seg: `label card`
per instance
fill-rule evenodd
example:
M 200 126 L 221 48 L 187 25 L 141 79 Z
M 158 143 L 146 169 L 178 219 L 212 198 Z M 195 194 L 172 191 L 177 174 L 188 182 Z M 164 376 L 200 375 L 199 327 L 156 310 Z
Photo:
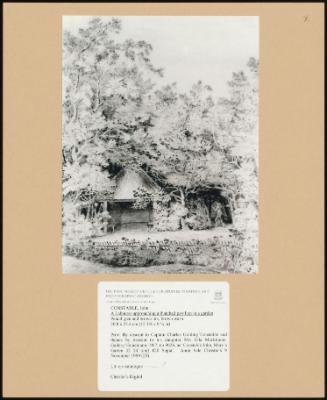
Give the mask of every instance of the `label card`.
M 225 282 L 134 282 L 99 282 L 98 287 L 98 390 L 103 391 L 225 391 L 229 389 L 229 284 Z

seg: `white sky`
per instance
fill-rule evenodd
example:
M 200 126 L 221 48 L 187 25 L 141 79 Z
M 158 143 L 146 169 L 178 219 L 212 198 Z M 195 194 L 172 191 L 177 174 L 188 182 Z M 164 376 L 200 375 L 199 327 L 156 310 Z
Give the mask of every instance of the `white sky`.
M 163 84 L 175 82 L 180 91 L 189 90 L 192 84 L 200 80 L 212 86 L 216 96 L 224 96 L 228 94 L 227 81 L 231 79 L 232 72 L 236 72 L 244 68 L 249 58 L 254 57 L 259 58 L 259 17 L 249 16 L 208 17 L 204 16 L 199 17 L 157 16 L 126 16 L 119 17 L 122 21 L 122 30 L 121 37 L 147 41 L 153 45 L 152 61 L 155 67 L 164 68 Z M 86 24 L 90 17 L 82 16 L 63 16 L 63 28 L 70 30 L 75 33 L 78 29 Z M 108 19 L 112 17 L 102 17 Z

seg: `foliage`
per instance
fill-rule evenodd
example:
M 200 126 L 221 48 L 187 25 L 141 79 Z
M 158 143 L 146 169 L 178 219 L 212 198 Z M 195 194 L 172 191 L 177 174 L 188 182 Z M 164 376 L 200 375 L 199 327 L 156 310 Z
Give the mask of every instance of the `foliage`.
M 156 105 L 158 114 L 155 125 L 150 129 L 155 141 L 159 156 L 149 162 L 149 166 L 161 176 L 166 178 L 164 182 L 171 190 L 171 195 L 184 205 L 188 194 L 197 192 L 201 187 L 213 185 L 219 186 L 219 180 L 218 173 L 222 156 L 215 151 L 214 132 L 214 121 L 211 116 L 211 111 L 214 105 L 211 95 L 211 88 L 200 81 L 192 87 L 189 94 L 176 94 L 174 86 L 166 87 L 161 91 L 157 91 L 158 101 Z M 161 102 L 164 97 L 165 101 Z
M 203 200 L 196 200 L 198 201 L 193 201 L 189 207 L 189 215 L 185 220 L 186 224 L 192 229 L 197 230 L 209 229 L 212 225 L 210 218 L 209 212 Z
M 222 225 L 219 208 L 212 206 L 214 221 L 210 216 L 208 204 L 200 200 L 194 201 L 205 190 L 219 190 L 228 200 L 233 212 L 233 222 L 236 229 L 244 234 L 244 247 L 240 261 L 244 270 L 256 268 L 258 209 L 258 155 L 258 78 L 259 62 L 252 57 L 244 70 L 233 73 L 229 85 L 230 92 L 227 98 L 215 99 L 211 87 L 200 81 L 194 84 L 188 93 L 180 93 L 176 84 L 160 86 L 161 69 L 154 66 L 151 60 L 153 47 L 146 41 L 123 40 L 120 34 L 123 28 L 120 19 L 113 18 L 107 22 L 100 18 L 92 18 L 86 27 L 81 29 L 75 34 L 64 32 L 63 41 L 63 143 L 63 226 L 66 237 L 89 237 L 102 231 L 102 223 L 94 211 L 95 194 L 115 186 L 114 171 L 121 168 L 137 168 L 146 170 L 163 188 L 154 192 L 140 189 L 134 193 L 134 208 L 142 209 L 152 204 L 154 209 L 154 225 L 157 230 L 195 229 L 199 230 Z M 84 200 L 88 204 L 87 221 L 80 215 L 72 215 Z
M 181 215 L 184 211 L 179 204 L 175 203 L 168 207 L 165 203 L 161 201 L 156 201 L 158 202 L 153 203 L 154 211 L 154 217 L 153 226 L 154 226 L 153 230 L 158 231 L 175 231 L 180 229 L 180 221 Z
M 152 48 L 146 41 L 120 40 L 121 22 L 115 18 L 106 23 L 99 18 L 93 18 L 86 29 L 82 29 L 75 35 L 69 32 L 64 32 L 63 45 L 63 153 L 63 169 L 64 195 L 71 192 L 78 194 L 83 190 L 96 190 L 109 184 L 108 168 L 110 164 L 129 165 L 141 164 L 140 158 L 146 137 L 146 132 L 152 113 L 147 104 L 147 96 L 152 88 L 151 76 L 162 74 L 160 70 L 154 68 L 149 58 Z
M 225 116 L 222 124 L 225 129 L 233 140 L 234 145 L 229 150 L 228 155 L 231 161 L 230 165 L 234 165 L 234 171 L 237 182 L 236 191 L 233 198 L 234 212 L 234 226 L 243 231 L 245 238 L 240 263 L 244 272 L 252 272 L 256 270 L 257 264 L 257 251 L 258 245 L 257 241 L 258 227 L 258 123 L 258 76 L 259 62 L 252 57 L 247 64 L 248 70 L 248 74 L 241 72 L 233 74 L 233 79 L 229 82 L 230 90 L 230 95 L 229 99 L 222 99 L 219 105 Z

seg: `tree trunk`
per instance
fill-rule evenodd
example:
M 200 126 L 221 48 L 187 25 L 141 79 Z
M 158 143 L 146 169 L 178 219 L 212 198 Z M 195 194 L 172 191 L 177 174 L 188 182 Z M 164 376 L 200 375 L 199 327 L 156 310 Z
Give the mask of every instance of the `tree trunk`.
M 180 188 L 180 193 L 181 203 L 184 208 L 185 208 L 185 198 L 184 193 Z
M 87 208 L 87 220 L 91 220 L 92 216 L 92 204 L 89 204 Z
M 185 221 L 185 217 L 181 217 L 180 221 L 182 230 L 189 230 L 189 228 L 186 223 Z
M 186 215 L 182 215 L 180 219 L 180 223 L 182 228 L 182 230 L 189 230 L 189 228 L 186 223 L 185 221 Z M 184 192 L 180 189 L 181 204 L 184 209 L 186 209 L 185 202 L 185 197 Z

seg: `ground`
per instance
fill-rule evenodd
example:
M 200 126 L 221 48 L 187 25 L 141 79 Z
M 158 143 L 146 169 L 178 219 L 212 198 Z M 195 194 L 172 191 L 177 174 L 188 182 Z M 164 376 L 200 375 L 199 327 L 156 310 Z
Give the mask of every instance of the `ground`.
M 215 266 L 188 265 L 180 264 L 159 265 L 143 267 L 131 267 L 127 266 L 121 267 L 115 267 L 104 264 L 83 260 L 70 256 L 63 255 L 63 272 L 72 274 L 89 273 L 162 273 L 217 273 L 222 272 Z M 160 241 L 166 239 L 178 241 L 203 240 L 209 239 L 218 236 L 220 239 L 227 238 L 230 233 L 227 228 L 216 228 L 211 230 L 195 231 L 158 232 L 118 232 L 93 239 L 96 242 L 105 242 L 120 241 L 124 237 L 130 239 L 134 239 L 138 241 L 144 241 L 150 238 L 153 241 Z
M 74 257 L 68 256 L 63 256 L 62 261 L 63 272 L 69 274 L 98 274 L 117 273 L 122 274 L 126 273 L 130 274 L 149 273 L 162 273 L 166 274 L 168 273 L 172 274 L 177 273 L 177 274 L 184 273 L 221 273 L 213 267 L 193 265 L 174 264 L 144 267 L 111 267 L 107 265 L 98 263 L 93 263 L 89 261 L 80 260 Z
M 199 231 L 191 230 L 186 231 L 184 230 L 175 231 L 159 232 L 144 232 L 140 231 L 120 232 L 110 233 L 110 234 L 95 238 L 94 241 L 98 242 L 107 241 L 113 241 L 120 240 L 124 237 L 130 239 L 134 239 L 138 241 L 143 241 L 149 238 L 154 241 L 158 240 L 162 240 L 166 239 L 180 241 L 188 241 L 193 239 L 204 240 L 209 239 L 215 236 L 219 236 L 220 238 L 227 237 L 229 233 L 227 229 L 222 227 L 218 227 L 208 230 L 203 230 Z

